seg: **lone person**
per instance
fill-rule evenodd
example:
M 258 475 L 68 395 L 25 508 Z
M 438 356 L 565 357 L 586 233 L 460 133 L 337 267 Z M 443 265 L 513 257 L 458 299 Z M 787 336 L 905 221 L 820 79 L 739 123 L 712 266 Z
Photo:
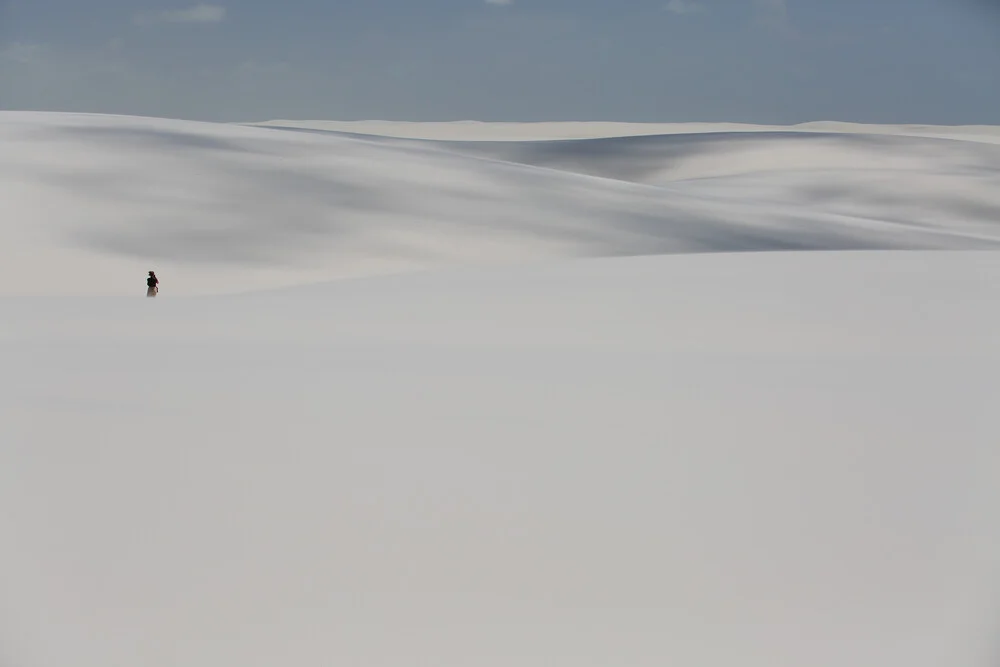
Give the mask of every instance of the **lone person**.
M 158 279 L 153 271 L 149 271 L 147 279 L 147 297 L 155 297 L 158 292 Z

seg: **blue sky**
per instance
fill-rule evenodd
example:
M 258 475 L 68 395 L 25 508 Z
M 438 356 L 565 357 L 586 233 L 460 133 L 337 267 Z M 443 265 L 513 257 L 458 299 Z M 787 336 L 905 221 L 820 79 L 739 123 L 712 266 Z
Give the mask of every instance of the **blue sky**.
M 281 0 L 209 0 L 198 2 L 151 0 L 0 0 L 0 108 L 106 112 L 227 121 L 285 119 L 722 121 L 778 123 L 830 120 L 887 123 L 1000 124 L 1000 0 Z

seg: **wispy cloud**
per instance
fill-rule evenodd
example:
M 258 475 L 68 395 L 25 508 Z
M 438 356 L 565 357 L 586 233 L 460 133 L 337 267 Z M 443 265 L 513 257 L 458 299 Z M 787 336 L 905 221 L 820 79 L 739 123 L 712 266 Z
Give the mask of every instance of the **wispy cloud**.
M 5 62 L 9 64 L 27 64 L 35 62 L 44 57 L 46 53 L 46 49 L 44 45 L 31 42 L 13 42 L 0 47 L 0 63 Z
M 798 33 L 790 18 L 787 0 L 753 0 L 756 14 L 755 23 L 760 26 L 787 38 L 799 38 Z
M 666 6 L 666 10 L 677 15 L 691 15 L 701 13 L 705 11 L 705 6 L 700 2 L 693 0 L 670 0 Z
M 513 0 L 485 0 L 486 4 L 497 6 L 507 6 L 513 4 Z
M 142 25 L 148 25 L 162 23 L 186 23 L 209 24 L 222 22 L 226 16 L 226 10 L 223 6 L 203 4 L 188 8 L 140 14 L 135 17 L 135 23 Z
M 787 7 L 786 0 L 754 0 L 758 10 L 763 13 L 768 13 L 774 15 L 787 15 Z
M 769 27 L 776 28 L 783 31 L 787 31 L 791 29 L 788 10 L 786 0 L 754 0 L 754 2 L 758 23 Z

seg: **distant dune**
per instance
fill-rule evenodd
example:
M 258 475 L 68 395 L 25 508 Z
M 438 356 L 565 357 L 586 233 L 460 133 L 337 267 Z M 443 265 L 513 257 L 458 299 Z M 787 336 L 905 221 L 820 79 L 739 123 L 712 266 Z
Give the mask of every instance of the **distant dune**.
M 450 141 L 422 141 L 310 129 L 288 129 L 86 114 L 0 112 L 0 195 L 8 212 L 0 226 L 0 293 L 122 294 L 134 290 L 133 281 L 151 268 L 163 271 L 165 294 L 214 293 L 449 266 L 528 262 L 557 258 L 704 252 L 863 249 L 1000 249 L 1000 145 L 907 135 L 819 131 L 720 131 L 720 125 L 683 126 L 687 132 L 573 140 L 545 141 L 544 136 L 598 131 L 592 124 L 529 125 L 533 141 L 454 141 L 469 129 L 510 133 L 509 125 L 457 123 L 431 126 L 440 134 L 451 127 Z
M 778 131 L 862 133 L 867 134 L 894 134 L 964 139 L 992 143 L 1000 143 L 1000 126 L 985 125 L 949 126 L 906 124 L 868 124 L 828 121 L 818 121 L 786 126 L 737 123 L 643 123 L 586 121 L 574 122 L 490 122 L 468 121 L 434 122 L 409 122 L 370 120 L 356 121 L 290 120 L 271 120 L 246 124 L 252 125 L 311 129 L 421 139 L 485 141 L 483 140 L 517 141 L 697 133 L 728 132 L 774 132 Z

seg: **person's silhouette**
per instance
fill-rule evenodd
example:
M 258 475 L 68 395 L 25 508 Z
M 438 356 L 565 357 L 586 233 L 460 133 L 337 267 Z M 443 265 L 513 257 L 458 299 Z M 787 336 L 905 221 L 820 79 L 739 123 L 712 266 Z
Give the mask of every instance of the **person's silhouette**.
M 155 297 L 158 292 L 158 279 L 153 271 L 149 271 L 147 279 L 147 297 Z

